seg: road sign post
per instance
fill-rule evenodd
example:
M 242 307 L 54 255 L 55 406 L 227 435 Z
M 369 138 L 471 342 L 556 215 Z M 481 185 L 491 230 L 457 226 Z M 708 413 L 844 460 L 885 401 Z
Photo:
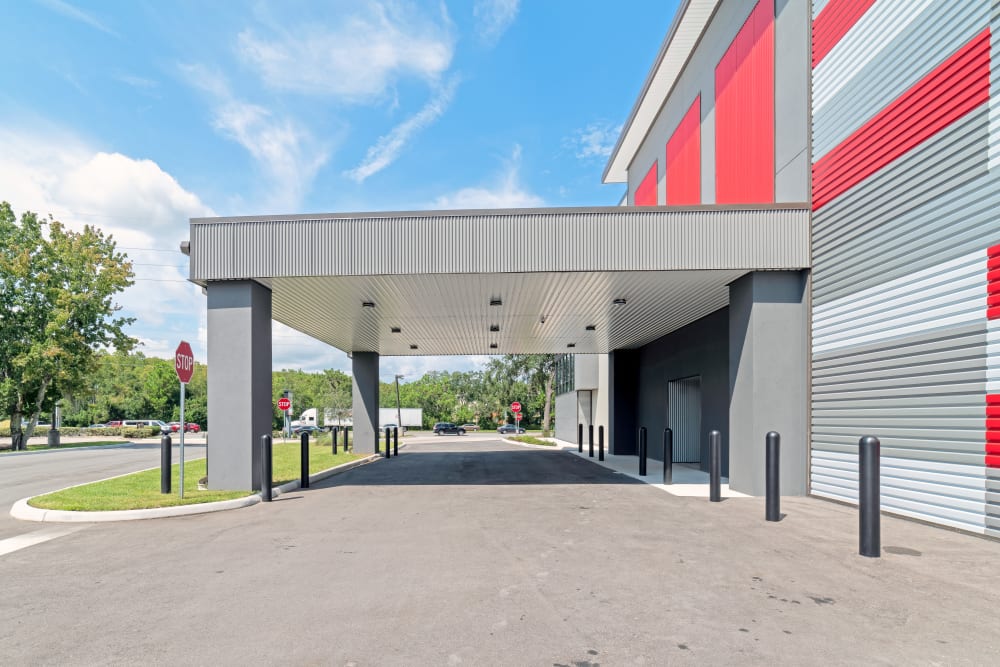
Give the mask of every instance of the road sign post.
M 186 384 L 191 380 L 194 364 L 193 353 L 189 344 L 185 341 L 181 341 L 175 352 L 175 371 L 180 383 L 180 449 L 179 490 L 180 498 L 184 499 L 184 468 L 185 464 L 184 451 L 186 426 L 185 415 L 185 404 Z
M 513 401 L 510 406 L 512 412 L 515 420 L 515 426 L 516 430 L 519 429 L 519 424 L 521 416 L 521 410 L 522 406 L 519 401 Z

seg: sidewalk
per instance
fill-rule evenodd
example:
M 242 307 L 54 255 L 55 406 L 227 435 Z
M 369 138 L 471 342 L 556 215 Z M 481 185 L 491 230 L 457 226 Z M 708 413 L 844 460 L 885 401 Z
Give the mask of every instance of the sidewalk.
M 709 473 L 702 471 L 691 464 L 673 464 L 672 484 L 666 485 L 662 484 L 663 462 L 647 458 L 647 475 L 643 477 L 639 475 L 639 458 L 634 455 L 611 455 L 605 451 L 605 461 L 598 461 L 598 450 L 595 444 L 594 457 L 589 458 L 589 445 L 585 443 L 582 453 L 578 452 L 578 444 L 552 438 L 558 447 L 575 455 L 634 479 L 643 482 L 675 496 L 709 498 Z M 721 495 L 725 498 L 743 498 L 750 496 L 730 489 L 727 477 L 721 477 Z

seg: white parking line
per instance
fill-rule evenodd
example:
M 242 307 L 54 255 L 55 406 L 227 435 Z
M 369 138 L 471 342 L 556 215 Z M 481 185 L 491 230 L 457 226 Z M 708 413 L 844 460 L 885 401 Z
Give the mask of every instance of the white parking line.
M 5 539 L 0 540 L 0 556 L 6 555 L 28 547 L 43 543 L 48 541 L 74 533 L 89 527 L 85 525 L 77 525 L 73 526 L 61 526 L 45 528 L 28 533 Z

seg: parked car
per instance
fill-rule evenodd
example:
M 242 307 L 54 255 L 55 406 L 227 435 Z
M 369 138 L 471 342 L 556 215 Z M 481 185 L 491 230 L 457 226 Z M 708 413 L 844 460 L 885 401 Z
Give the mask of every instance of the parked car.
M 90 429 L 96 429 L 105 428 L 108 426 L 105 424 L 98 423 L 96 424 L 92 424 L 85 428 Z
M 397 428 L 397 425 L 394 423 L 388 423 L 380 426 L 380 431 L 384 433 L 384 430 L 387 428 L 392 429 Z M 406 431 L 406 426 L 398 427 L 401 433 Z
M 466 432 L 464 428 L 451 423 L 443 422 L 435 423 L 433 431 L 437 435 L 448 434 L 461 435 L 465 435 Z
M 480 427 L 476 424 L 470 423 L 461 424 L 461 428 L 464 428 L 468 432 L 473 432 L 478 431 Z
M 118 428 L 123 426 L 123 422 L 120 420 L 113 420 L 107 422 L 105 426 L 108 428 Z
M 199 433 L 201 429 L 198 423 L 188 422 L 185 427 L 185 433 Z M 176 433 L 180 431 L 180 422 L 176 421 L 168 423 L 169 429 L 162 432 Z
M 516 434 L 522 434 L 526 433 L 525 429 L 517 426 L 513 424 L 505 424 L 500 426 L 496 431 L 500 434 L 507 434 L 511 433 Z
M 323 432 L 323 428 L 313 425 L 299 425 L 292 428 L 292 432 L 295 434 L 308 433 L 312 434 L 315 433 L 319 433 Z

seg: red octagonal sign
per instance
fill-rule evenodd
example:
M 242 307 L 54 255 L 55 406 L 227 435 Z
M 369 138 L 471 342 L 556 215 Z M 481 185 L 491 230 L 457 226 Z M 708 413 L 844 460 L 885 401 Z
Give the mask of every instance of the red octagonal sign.
M 514 412 L 520 412 L 522 407 L 520 402 L 516 401 L 511 403 L 511 410 Z
M 278 400 L 277 405 L 280 411 L 286 411 L 290 410 L 291 406 L 291 401 L 287 397 L 283 397 Z
M 175 355 L 175 371 L 181 383 L 189 383 L 193 373 L 194 361 L 192 349 L 187 341 L 181 341 L 176 350 Z

